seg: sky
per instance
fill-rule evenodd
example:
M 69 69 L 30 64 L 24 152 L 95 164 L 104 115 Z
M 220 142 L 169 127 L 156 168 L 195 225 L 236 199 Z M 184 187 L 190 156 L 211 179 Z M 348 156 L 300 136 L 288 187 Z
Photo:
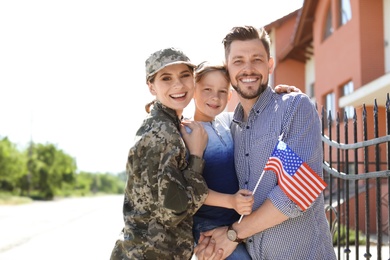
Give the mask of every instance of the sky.
M 242 25 L 264 26 L 300 8 L 304 0 L 213 0 L 199 0 L 192 2 L 173 0 L 156 0 L 142 1 L 120 0 L 0 0 L 0 138 L 6 137 L 20 149 L 25 149 L 30 142 L 54 145 L 76 160 L 78 171 L 106 173 L 118 173 L 124 171 L 128 152 L 133 143 L 135 134 L 146 114 L 143 106 L 155 98 L 148 91 L 145 81 L 145 61 L 151 53 L 166 47 L 175 47 L 183 50 L 195 64 L 206 61 L 223 62 L 223 50 L 222 39 L 232 27 Z M 190 116 L 192 103 L 185 112 Z

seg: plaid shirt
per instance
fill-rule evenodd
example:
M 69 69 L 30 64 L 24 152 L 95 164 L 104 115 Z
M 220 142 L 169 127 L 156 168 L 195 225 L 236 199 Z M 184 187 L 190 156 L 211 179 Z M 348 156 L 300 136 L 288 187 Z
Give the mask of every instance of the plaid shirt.
M 281 95 L 275 93 L 269 86 L 261 95 L 251 110 L 247 121 L 243 122 L 243 109 L 241 105 L 237 106 L 231 128 L 234 140 L 236 170 L 241 188 L 253 190 L 279 137 L 283 133 L 283 141 L 289 145 L 312 169 L 322 177 L 322 163 L 323 155 L 322 150 L 320 120 L 314 105 L 305 94 L 293 93 Z M 324 210 L 324 201 L 322 193 L 304 213 L 278 186 L 276 174 L 267 170 L 255 194 L 254 210 L 261 206 L 266 199 L 270 199 L 275 207 L 289 218 L 287 221 L 249 237 L 247 241 L 247 248 L 253 260 L 274 259 L 320 259 L 329 260 L 336 259 Z

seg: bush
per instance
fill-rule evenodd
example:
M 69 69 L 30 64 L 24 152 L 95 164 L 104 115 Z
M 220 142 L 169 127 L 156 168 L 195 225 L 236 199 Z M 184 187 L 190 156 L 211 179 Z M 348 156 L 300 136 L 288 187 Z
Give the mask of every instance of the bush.
M 340 243 L 339 241 L 340 246 L 345 246 L 347 243 L 346 235 L 347 231 L 347 229 L 345 225 L 340 225 Z M 353 229 L 349 229 L 349 245 L 354 245 L 355 243 L 355 239 L 356 231 Z M 360 230 L 358 233 L 359 245 L 364 245 L 366 242 L 365 237 Z M 334 234 L 333 237 L 333 245 L 336 246 L 337 246 L 337 241 L 338 235 L 337 230 L 338 232 L 337 226 Z

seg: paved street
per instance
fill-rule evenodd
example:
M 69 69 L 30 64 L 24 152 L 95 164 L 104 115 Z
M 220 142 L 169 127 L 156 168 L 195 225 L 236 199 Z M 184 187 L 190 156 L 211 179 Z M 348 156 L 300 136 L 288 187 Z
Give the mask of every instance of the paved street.
M 36 259 L 45 260 L 50 260 L 54 259 L 58 260 L 99 259 L 105 260 L 109 259 L 110 253 L 116 239 L 123 225 L 122 216 L 122 209 L 123 195 L 116 195 L 114 196 L 109 196 L 75 199 L 66 199 L 49 202 L 36 202 L 27 205 L 9 206 L 0 206 L 0 260 L 7 260 Z
M 6 260 L 38 259 L 43 260 L 108 260 L 115 241 L 123 226 L 122 215 L 122 209 L 123 195 L 87 198 L 66 199 L 48 202 L 36 202 L 27 205 L 9 206 L 0 206 L 0 260 Z M 382 259 L 389 259 L 389 246 L 382 247 Z M 372 259 L 378 259 L 376 253 L 376 247 L 371 248 Z M 349 259 L 355 259 L 355 249 L 351 246 L 352 252 Z M 365 247 L 361 247 L 359 255 L 364 255 Z M 344 254 L 340 259 L 346 259 Z

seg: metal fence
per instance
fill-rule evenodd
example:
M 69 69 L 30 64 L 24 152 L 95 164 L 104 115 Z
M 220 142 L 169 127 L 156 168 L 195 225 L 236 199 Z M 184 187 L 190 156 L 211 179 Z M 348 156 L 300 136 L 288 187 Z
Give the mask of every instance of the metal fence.
M 352 118 L 347 118 L 347 111 L 344 111 L 343 120 L 341 120 L 338 112 L 333 120 L 331 111 L 327 112 L 322 108 L 322 128 L 324 159 L 323 166 L 324 178 L 328 185 L 324 192 L 326 205 L 326 211 L 333 237 L 336 254 L 339 259 L 361 259 L 382 259 L 383 254 L 388 256 L 384 259 L 390 259 L 389 243 L 390 245 L 390 209 L 389 205 L 390 197 L 389 189 L 390 185 L 390 102 L 388 93 L 385 107 L 378 107 L 376 99 L 373 106 L 363 106 L 355 110 Z M 372 116 L 367 115 L 372 111 Z

